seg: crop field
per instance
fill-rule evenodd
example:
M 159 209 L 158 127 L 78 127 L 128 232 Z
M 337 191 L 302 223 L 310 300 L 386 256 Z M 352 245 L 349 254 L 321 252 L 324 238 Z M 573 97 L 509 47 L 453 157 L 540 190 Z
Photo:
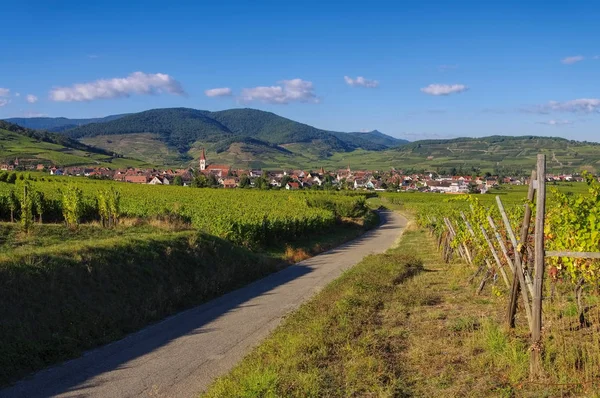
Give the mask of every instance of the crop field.
M 377 220 L 366 204 L 366 195 L 330 193 L 215 189 L 131 184 L 71 177 L 53 177 L 32 173 L 0 173 L 0 284 L 5 304 L 0 309 L 0 386 L 50 364 L 78 356 L 82 351 L 114 340 L 173 313 L 213 298 L 280 269 L 287 264 L 299 261 L 357 236 Z

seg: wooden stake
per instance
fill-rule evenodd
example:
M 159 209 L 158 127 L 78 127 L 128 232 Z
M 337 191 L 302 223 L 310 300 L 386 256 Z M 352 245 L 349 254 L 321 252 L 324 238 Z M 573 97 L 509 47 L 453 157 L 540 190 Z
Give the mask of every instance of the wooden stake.
M 534 286 L 533 306 L 532 311 L 533 318 L 532 339 L 530 362 L 530 378 L 537 378 L 542 374 L 541 363 L 541 358 L 542 344 L 541 340 L 542 318 L 542 301 L 545 251 L 544 244 L 545 205 L 546 197 L 545 181 L 546 159 L 545 154 L 539 154 L 537 158 L 537 179 L 538 183 L 536 207 L 535 239 L 534 244 L 535 253 Z
M 504 280 L 507 287 L 510 288 L 510 284 L 507 276 L 502 266 L 502 264 L 490 239 L 489 238 L 485 229 L 481 224 L 480 228 L 483 235 L 493 256 L 499 270 Z
M 491 216 L 488 216 L 488 221 L 495 235 L 497 241 L 511 270 L 514 275 L 514 267 L 513 262 L 508 253 L 508 251 L 504 242 L 496 227 L 496 226 Z
M 517 308 L 517 297 L 520 291 L 525 310 L 530 331 L 531 331 L 532 323 L 531 306 L 529 301 L 529 297 L 527 293 L 526 282 L 523 272 L 521 260 L 521 254 L 518 250 L 518 245 L 513 231 L 507 216 L 503 205 L 499 196 L 496 196 L 497 203 L 514 250 L 514 264 L 515 270 L 507 314 L 507 323 L 509 328 L 514 328 Z M 533 198 L 533 184 L 531 181 L 530 186 L 530 193 L 529 197 Z M 535 170 L 532 173 L 532 182 L 535 177 Z

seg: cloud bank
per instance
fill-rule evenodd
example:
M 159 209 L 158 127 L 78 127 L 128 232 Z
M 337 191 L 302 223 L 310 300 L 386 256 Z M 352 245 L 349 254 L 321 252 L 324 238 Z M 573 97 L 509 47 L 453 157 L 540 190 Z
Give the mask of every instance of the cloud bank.
M 205 95 L 209 97 L 214 97 L 231 96 L 232 94 L 232 89 L 230 88 L 215 88 L 211 89 L 208 89 L 204 91 Z
M 102 79 L 93 82 L 78 84 L 68 87 L 59 87 L 50 91 L 50 99 L 54 101 L 64 102 L 83 101 L 90 101 L 100 99 L 108 99 L 124 97 L 128 97 L 133 94 L 144 95 L 167 93 L 177 95 L 184 95 L 185 93 L 180 83 L 170 76 L 166 74 L 159 73 L 153 74 L 147 74 L 143 72 L 135 72 L 124 78 Z
M 8 97 L 10 94 L 10 89 L 0 87 L 0 97 Z
M 297 78 L 289 80 L 282 80 L 275 86 L 260 86 L 252 88 L 243 88 L 239 99 L 243 102 L 251 102 L 256 101 L 273 104 L 288 104 L 292 102 L 313 103 L 318 103 L 319 99 L 315 94 L 312 82 Z
M 460 84 L 446 85 L 448 84 L 431 84 L 426 87 L 422 88 L 421 87 L 421 91 L 426 94 L 435 96 L 448 95 L 456 93 L 460 93 L 469 90 L 467 86 Z
M 379 82 L 377 80 L 373 80 L 365 78 L 361 76 L 356 77 L 356 79 L 352 79 L 352 78 L 348 76 L 344 76 L 345 83 L 353 87 L 359 87 L 374 88 L 379 86 Z
M 547 104 L 538 107 L 538 113 L 548 113 L 552 111 L 561 112 L 584 113 L 600 113 L 600 99 L 594 98 L 583 98 L 563 102 L 551 101 Z

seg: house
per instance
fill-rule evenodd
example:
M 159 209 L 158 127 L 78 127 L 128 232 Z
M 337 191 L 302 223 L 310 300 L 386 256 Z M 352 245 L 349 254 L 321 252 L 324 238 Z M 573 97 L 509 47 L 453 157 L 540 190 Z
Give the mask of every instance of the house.
M 224 177 L 228 175 L 231 169 L 230 166 L 226 165 L 209 165 L 203 170 L 206 172 L 214 175 L 218 177 Z
M 133 183 L 144 184 L 148 183 L 148 177 L 144 175 L 127 175 L 123 178 L 125 182 Z
M 163 183 L 162 179 L 157 176 L 154 176 L 148 183 L 148 184 L 153 185 L 162 185 Z
M 300 189 L 300 186 L 298 182 L 288 182 L 285 187 L 287 191 L 288 190 L 296 190 Z
M 469 192 L 469 188 L 467 184 L 456 182 L 454 182 L 450 184 L 449 191 L 446 192 L 458 194 L 467 193 Z
M 227 178 L 222 180 L 222 184 L 224 188 L 235 188 L 237 187 L 237 183 L 236 179 L 232 178 Z
M 40 164 L 39 164 L 36 166 L 36 170 L 40 171 L 44 170 L 45 166 L 46 165 Z
M 354 180 L 354 185 L 353 183 L 354 189 L 365 188 L 366 184 L 366 181 L 361 179 L 358 179 L 358 178 Z
M 270 185 L 273 187 L 281 187 L 282 178 L 278 177 L 274 177 L 270 179 Z
M 437 181 L 433 180 L 427 182 L 427 185 L 432 192 L 450 192 L 451 188 L 450 188 L 452 183 L 449 181 Z
M 486 179 L 485 183 L 487 188 L 490 188 L 498 185 L 498 183 L 497 179 L 493 178 L 486 178 Z

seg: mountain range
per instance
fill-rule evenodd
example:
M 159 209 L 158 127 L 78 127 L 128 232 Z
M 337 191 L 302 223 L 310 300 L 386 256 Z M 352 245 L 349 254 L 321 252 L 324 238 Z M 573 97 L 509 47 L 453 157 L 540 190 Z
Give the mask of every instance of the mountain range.
M 185 108 L 167 108 L 150 110 L 133 114 L 115 115 L 99 119 L 34 118 L 26 119 L 7 119 L 7 121 L 30 128 L 54 131 L 92 146 L 159 164 L 184 164 L 196 158 L 202 146 L 214 154 L 233 155 L 228 161 L 236 164 L 278 157 L 286 163 L 293 163 L 293 158 L 298 156 L 314 160 L 330 157 L 335 153 L 347 153 L 360 149 L 368 151 L 380 151 L 409 142 L 383 134 L 379 131 L 346 133 L 323 130 L 270 113 L 253 109 L 233 109 L 215 112 Z
M 497 171 L 516 172 L 529 170 L 534 165 L 536 153 L 547 153 L 549 169 L 556 171 L 577 171 L 584 169 L 597 172 L 600 168 L 600 144 L 576 141 L 553 137 L 520 136 L 494 136 L 478 138 L 461 138 L 445 140 L 424 140 L 412 142 L 392 137 L 376 130 L 368 132 L 339 132 L 320 129 L 279 116 L 273 113 L 252 109 L 233 109 L 214 112 L 185 108 L 169 108 L 91 119 L 43 118 L 20 118 L 6 120 L 26 128 L 48 130 L 55 141 L 62 137 L 61 145 L 81 151 L 118 154 L 119 163 L 136 159 L 147 164 L 182 167 L 195 165 L 202 149 L 206 149 L 209 163 L 225 163 L 237 167 L 288 168 L 335 168 L 349 165 L 354 168 L 387 169 L 394 167 L 402 169 L 448 171 L 454 170 L 473 171 Z

